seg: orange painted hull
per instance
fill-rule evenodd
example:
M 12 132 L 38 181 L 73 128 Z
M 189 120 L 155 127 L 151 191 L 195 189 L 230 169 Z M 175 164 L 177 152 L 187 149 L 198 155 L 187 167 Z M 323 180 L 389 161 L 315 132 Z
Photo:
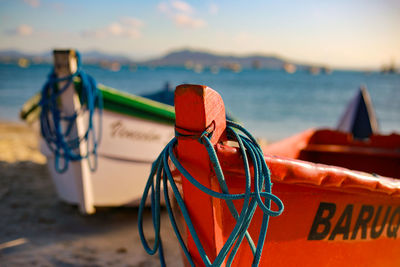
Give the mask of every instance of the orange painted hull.
M 378 137 L 372 145 L 351 140 L 340 133 L 332 132 L 324 137 L 331 142 L 328 147 L 315 136 L 315 131 L 308 131 L 296 137 L 265 148 L 265 159 L 269 167 L 273 184 L 272 192 L 281 199 L 285 206 L 283 214 L 277 217 L 270 217 L 266 241 L 261 259 L 260 266 L 400 266 L 400 239 L 398 238 L 400 222 L 400 180 L 393 178 L 379 177 L 363 172 L 300 160 L 305 155 L 319 159 L 324 163 L 346 166 L 361 166 L 382 175 L 393 174 L 392 177 L 399 177 L 400 165 L 400 136 Z M 212 141 L 222 167 L 230 194 L 243 193 L 245 180 L 242 159 L 237 149 L 227 146 L 225 142 L 223 114 L 220 107 L 216 111 L 213 106 L 223 105 L 222 100 L 206 87 L 193 86 L 177 87 L 175 100 L 176 112 L 176 123 L 179 127 L 200 133 L 212 123 L 216 125 Z M 226 241 L 236 223 L 224 201 L 213 198 L 203 193 L 181 176 L 182 191 L 184 200 L 207 254 L 213 260 Z M 204 147 L 196 140 L 180 139 L 178 136 L 177 156 L 184 167 L 202 184 L 214 190 L 220 190 Z M 253 256 L 247 242 L 243 240 L 232 266 L 250 266 Z M 249 232 L 255 241 L 258 237 L 263 214 L 258 208 L 250 225 Z M 190 234 L 186 234 L 186 243 L 197 266 L 203 266 L 202 262 Z M 187 100 L 186 95 L 194 101 L 195 105 L 187 105 L 182 108 L 179 104 Z M 242 204 L 242 200 L 235 200 L 234 204 L 239 212 Z M 306 153 L 314 147 L 319 153 Z
M 335 167 L 272 156 L 265 156 L 270 169 L 273 183 L 273 193 L 281 199 L 285 206 L 285 212 L 280 216 L 271 218 L 260 266 L 294 266 L 301 263 L 307 266 L 400 266 L 400 240 L 398 239 L 400 219 L 400 182 L 393 179 L 383 177 L 379 179 L 368 174 Z M 231 193 L 243 193 L 244 178 L 241 160 L 234 149 L 217 144 L 216 149 Z M 232 217 L 224 201 L 208 199 L 213 207 L 212 225 L 217 226 L 221 232 L 214 231 L 214 246 L 217 251 L 227 239 L 236 222 Z M 252 254 L 247 243 L 243 243 L 232 266 L 250 266 Z M 257 239 L 263 214 L 257 210 L 249 229 L 251 236 Z M 183 189 L 191 196 L 198 190 L 187 184 Z M 203 225 L 208 212 L 196 209 L 202 216 L 198 223 Z M 236 201 L 235 205 L 240 211 L 242 201 Z M 215 178 L 211 177 L 211 184 L 216 184 Z M 197 203 L 204 205 L 206 198 Z
M 400 201 L 392 201 L 388 198 L 362 196 L 350 193 L 332 192 L 315 188 L 304 187 L 297 185 L 276 184 L 273 191 L 285 204 L 285 212 L 280 216 L 271 220 L 269 226 L 266 245 L 264 249 L 261 266 L 294 266 L 301 263 L 305 266 L 400 266 L 400 244 L 396 237 L 388 237 L 388 230 L 398 226 L 398 215 L 396 215 L 395 223 L 392 219 L 392 225 L 388 222 L 400 205 Z M 313 232 L 319 233 L 318 238 L 324 238 L 320 240 L 311 240 L 316 234 L 312 235 L 312 227 L 321 203 L 329 207 L 335 207 L 334 215 L 327 226 L 322 224 L 318 226 L 329 227 L 326 236 L 320 228 Z M 355 224 L 359 218 L 362 207 L 372 206 L 374 210 L 365 231 L 361 226 L 354 232 Z M 345 227 L 347 218 L 342 225 L 343 229 L 333 234 L 332 233 L 346 208 L 352 211 L 345 214 L 350 222 L 349 227 Z M 392 207 L 386 223 L 382 224 L 388 207 Z M 372 224 L 377 217 L 378 221 L 374 226 L 374 240 L 371 236 Z M 376 215 L 379 207 L 382 207 L 379 216 Z M 370 216 L 364 209 L 363 216 Z M 383 227 L 382 233 L 378 234 Z M 240 266 L 245 266 L 238 262 Z

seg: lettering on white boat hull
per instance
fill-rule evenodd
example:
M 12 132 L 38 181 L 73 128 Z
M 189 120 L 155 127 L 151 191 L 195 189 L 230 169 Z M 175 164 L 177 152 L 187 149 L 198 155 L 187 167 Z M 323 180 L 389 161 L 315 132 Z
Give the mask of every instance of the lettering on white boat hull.
M 164 147 L 174 136 L 174 130 L 173 125 L 169 125 L 115 113 L 105 111 L 103 117 L 103 129 L 101 142 L 99 146 L 99 155 L 102 156 L 113 157 L 117 159 L 133 160 L 138 161 L 154 161 Z
M 111 130 L 111 137 L 132 140 L 141 140 L 147 142 L 157 141 L 161 140 L 161 135 L 156 132 L 150 130 L 146 131 L 141 130 L 140 128 L 138 129 L 132 129 L 127 127 L 121 120 L 118 120 L 110 124 Z
M 357 240 L 371 240 L 385 237 L 396 239 L 400 225 L 400 206 L 374 205 L 361 205 L 360 209 L 355 209 L 355 204 L 349 204 L 342 208 L 338 209 L 336 203 L 321 202 L 317 210 L 308 236 L 308 240 L 324 240 L 328 241 Z

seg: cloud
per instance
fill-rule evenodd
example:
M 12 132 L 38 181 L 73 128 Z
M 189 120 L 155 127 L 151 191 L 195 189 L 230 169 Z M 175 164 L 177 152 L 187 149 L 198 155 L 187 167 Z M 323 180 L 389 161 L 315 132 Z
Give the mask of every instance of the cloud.
M 124 24 L 128 26 L 137 28 L 141 28 L 144 24 L 141 20 L 135 18 L 129 17 L 124 17 L 126 18 L 122 18 L 121 21 Z
M 29 5 L 34 8 L 36 8 L 40 6 L 40 0 L 23 0 L 23 2 Z
M 172 15 L 178 13 L 180 13 L 189 14 L 194 12 L 194 9 L 187 3 L 183 1 L 172 1 L 168 2 L 161 2 L 157 5 L 157 9 L 163 13 L 168 15 Z
M 183 1 L 173 1 L 171 4 L 173 8 L 177 10 L 178 11 L 186 13 L 192 13 L 193 11 L 192 7 L 187 3 Z
M 177 25 L 184 27 L 195 28 L 199 28 L 204 27 L 206 23 L 205 22 L 204 20 L 200 19 L 193 18 L 185 14 L 177 14 L 174 16 L 174 20 Z
M 202 28 L 207 24 L 204 20 L 193 15 L 195 11 L 189 4 L 183 1 L 171 1 L 169 2 L 162 2 L 157 5 L 157 9 L 162 13 L 163 13 L 177 25 L 177 26 L 187 28 Z
M 217 6 L 215 3 L 211 3 L 209 6 L 209 13 L 213 15 L 214 15 L 218 14 L 219 10 L 218 4 Z
M 166 14 L 170 12 L 169 8 L 170 8 L 168 4 L 164 2 L 162 2 L 157 5 L 157 9 L 161 12 Z
M 7 34 L 11 36 L 29 36 L 33 34 L 34 30 L 32 26 L 26 24 L 22 24 L 17 27 L 17 28 L 6 31 Z
M 88 30 L 81 33 L 83 37 L 94 38 L 99 38 L 99 39 L 111 37 L 120 37 L 136 39 L 141 37 L 141 29 L 144 24 L 141 20 L 134 18 L 129 17 L 125 17 L 116 22 L 114 22 L 103 28 L 96 29 L 92 30 Z

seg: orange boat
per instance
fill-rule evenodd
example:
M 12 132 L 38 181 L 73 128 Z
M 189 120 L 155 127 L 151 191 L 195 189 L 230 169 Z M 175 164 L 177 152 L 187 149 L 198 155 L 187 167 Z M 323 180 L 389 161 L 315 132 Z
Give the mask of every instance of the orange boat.
M 239 141 L 228 141 L 232 135 L 227 132 L 224 105 L 220 96 L 209 87 L 198 85 L 180 85 L 175 92 L 176 126 L 176 142 L 171 145 L 174 153 L 169 155 L 169 168 L 173 169 L 174 183 L 169 179 L 170 186 L 179 188 L 180 196 L 176 195 L 179 207 L 184 209 L 181 213 L 174 209 L 174 215 L 182 214 L 185 219 L 190 218 L 190 222 L 182 222 L 180 239 L 184 242 L 185 265 L 206 266 L 255 266 L 400 266 L 400 242 L 398 238 L 400 223 L 400 135 L 372 135 L 369 139 L 353 140 L 352 134 L 331 130 L 309 130 L 290 138 L 263 148 L 265 161 L 270 171 L 265 178 L 273 183 L 272 192 L 268 192 L 268 186 L 261 186 L 264 191 L 263 199 L 265 206 L 258 205 L 247 221 L 247 228 L 243 228 L 227 251 L 225 245 L 230 242 L 230 234 L 235 231 L 240 218 L 234 215 L 227 200 L 204 193 L 197 183 L 216 192 L 242 195 L 247 187 L 245 159 L 253 148 L 246 147 L 246 152 L 238 145 Z M 210 158 L 210 148 L 202 140 L 207 135 L 216 154 L 222 170 L 227 188 L 221 185 L 214 159 Z M 257 181 L 256 168 L 263 164 L 253 158 L 250 163 L 252 197 L 255 197 Z M 247 199 L 232 200 L 238 215 L 247 204 Z M 256 260 L 258 251 L 251 249 L 249 238 L 262 245 L 261 256 Z M 164 170 L 163 181 L 167 181 L 168 171 Z M 175 168 L 178 164 L 177 159 L 180 164 L 181 175 Z M 280 215 L 281 208 L 279 198 L 285 207 Z M 178 202 L 182 196 L 184 206 Z M 269 226 L 266 234 L 265 222 Z M 221 250 L 227 255 L 221 257 Z M 252 138 L 243 138 L 247 142 Z

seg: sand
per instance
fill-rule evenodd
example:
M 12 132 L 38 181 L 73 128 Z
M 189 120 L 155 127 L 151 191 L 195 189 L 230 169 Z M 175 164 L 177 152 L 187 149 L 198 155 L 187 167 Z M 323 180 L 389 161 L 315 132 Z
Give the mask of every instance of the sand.
M 66 204 L 58 200 L 47 170 L 46 159 L 38 149 L 37 136 L 25 125 L 16 123 L 0 122 L 0 266 L 159 266 L 158 256 L 148 256 L 142 247 L 137 229 L 137 209 L 124 207 L 97 209 L 96 214 L 87 216 L 81 215 L 77 207 Z M 165 210 L 162 215 L 162 237 L 168 266 L 182 266 L 182 262 L 179 247 L 168 219 Z M 145 222 L 145 229 L 151 236 L 151 217 L 148 211 Z

